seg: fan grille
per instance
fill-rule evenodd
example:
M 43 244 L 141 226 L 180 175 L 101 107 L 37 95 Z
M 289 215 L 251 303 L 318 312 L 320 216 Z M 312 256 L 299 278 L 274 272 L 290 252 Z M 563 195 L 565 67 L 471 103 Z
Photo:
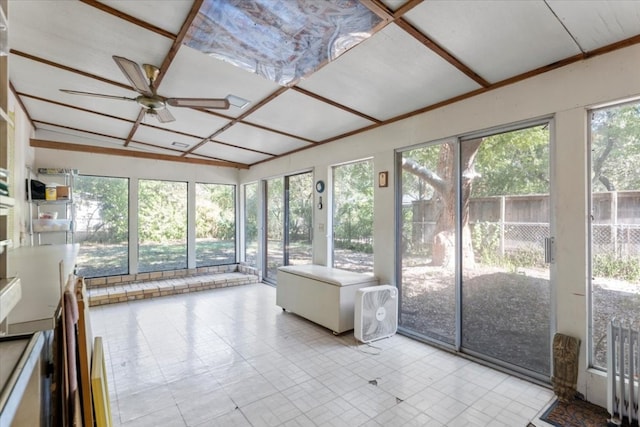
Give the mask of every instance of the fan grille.
M 356 304 L 360 304 L 359 311 L 360 315 L 359 330 L 355 330 L 356 338 L 363 342 L 368 342 L 393 335 L 397 329 L 397 307 L 398 301 L 396 288 L 389 285 L 377 286 L 379 287 L 366 288 L 359 290 L 359 298 Z

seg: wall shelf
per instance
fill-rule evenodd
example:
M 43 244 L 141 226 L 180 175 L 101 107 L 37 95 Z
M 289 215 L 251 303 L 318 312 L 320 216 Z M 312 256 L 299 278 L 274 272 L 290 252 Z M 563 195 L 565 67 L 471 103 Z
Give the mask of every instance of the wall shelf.
M 28 209 L 27 228 L 30 238 L 31 246 L 37 246 L 43 244 L 69 244 L 74 242 L 74 236 L 75 206 L 74 207 L 73 193 L 74 179 L 78 171 L 74 169 L 40 168 L 36 174 L 28 167 L 27 192 Z M 56 182 L 56 184 L 68 187 L 69 194 L 69 198 L 53 200 L 39 199 L 33 199 L 31 184 L 33 175 L 39 179 L 47 181 L 55 181 L 55 177 L 63 178 L 64 182 Z M 40 215 L 49 210 L 57 215 L 51 221 L 54 229 L 43 229 L 41 225 L 37 222 L 43 220 Z M 61 221 L 67 221 L 66 227 L 57 227 Z M 64 238 L 55 237 L 56 235 L 63 235 Z M 51 236 L 43 239 L 42 236 Z

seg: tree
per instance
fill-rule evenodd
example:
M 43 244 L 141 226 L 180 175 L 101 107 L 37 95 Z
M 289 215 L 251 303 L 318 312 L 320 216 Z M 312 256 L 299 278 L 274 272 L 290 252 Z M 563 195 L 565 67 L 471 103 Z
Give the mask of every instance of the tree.
M 591 118 L 592 177 L 592 183 L 594 191 L 599 189 L 607 191 L 626 190 L 635 190 L 640 188 L 640 177 L 637 173 L 637 166 L 640 159 L 640 103 L 634 103 L 600 110 L 593 112 Z
M 455 147 L 453 142 L 447 142 L 440 145 L 437 170 L 433 171 L 421 165 L 411 158 L 402 158 L 402 169 L 417 176 L 431 186 L 439 199 L 436 223 L 433 241 L 432 258 L 432 264 L 445 267 L 453 267 L 455 260 L 455 225 L 456 211 Z M 482 140 L 481 138 L 462 142 L 460 149 L 461 175 L 462 223 L 463 241 L 465 245 L 463 249 L 463 257 L 465 265 L 471 267 L 475 264 L 471 242 L 469 224 L 469 211 L 468 206 L 472 182 L 477 175 L 474 169 L 474 161 Z
M 475 262 L 469 223 L 469 205 L 471 197 L 541 193 L 547 193 L 549 180 L 548 173 L 548 126 L 542 125 L 481 138 L 462 141 L 460 145 L 461 205 L 462 254 L 465 267 L 473 267 Z M 456 199 L 456 163 L 455 142 L 450 141 L 437 145 L 433 145 L 406 152 L 402 159 L 402 169 L 409 174 L 403 180 L 411 181 L 408 187 L 415 189 L 413 196 L 416 200 L 432 200 L 431 206 L 437 210 L 435 217 L 436 222 L 432 246 L 431 263 L 438 266 L 453 267 L 455 259 Z M 403 192 L 407 192 L 406 187 L 403 182 Z
M 128 238 L 128 179 L 83 175 L 79 175 L 75 181 L 74 195 L 78 203 L 78 212 L 84 213 L 82 218 L 78 217 L 80 226 L 86 230 L 87 234 L 85 240 L 92 242 L 101 242 L 106 240 L 111 243 L 127 242 Z

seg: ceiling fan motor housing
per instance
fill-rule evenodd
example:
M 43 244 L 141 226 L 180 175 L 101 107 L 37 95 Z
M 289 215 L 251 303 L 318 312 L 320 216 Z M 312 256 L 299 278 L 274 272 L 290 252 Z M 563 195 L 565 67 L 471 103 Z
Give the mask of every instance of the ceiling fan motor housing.
M 151 96 L 140 95 L 136 99 L 139 105 L 147 109 L 156 109 L 165 108 L 166 104 L 164 98 L 157 95 Z

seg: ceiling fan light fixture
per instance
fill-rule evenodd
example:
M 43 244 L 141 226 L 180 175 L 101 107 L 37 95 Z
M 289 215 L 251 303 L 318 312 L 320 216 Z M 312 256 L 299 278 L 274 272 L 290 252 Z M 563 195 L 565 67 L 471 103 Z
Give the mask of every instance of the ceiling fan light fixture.
M 226 98 L 229 102 L 232 105 L 238 108 L 243 109 L 250 104 L 250 101 L 231 94 L 226 97 Z

